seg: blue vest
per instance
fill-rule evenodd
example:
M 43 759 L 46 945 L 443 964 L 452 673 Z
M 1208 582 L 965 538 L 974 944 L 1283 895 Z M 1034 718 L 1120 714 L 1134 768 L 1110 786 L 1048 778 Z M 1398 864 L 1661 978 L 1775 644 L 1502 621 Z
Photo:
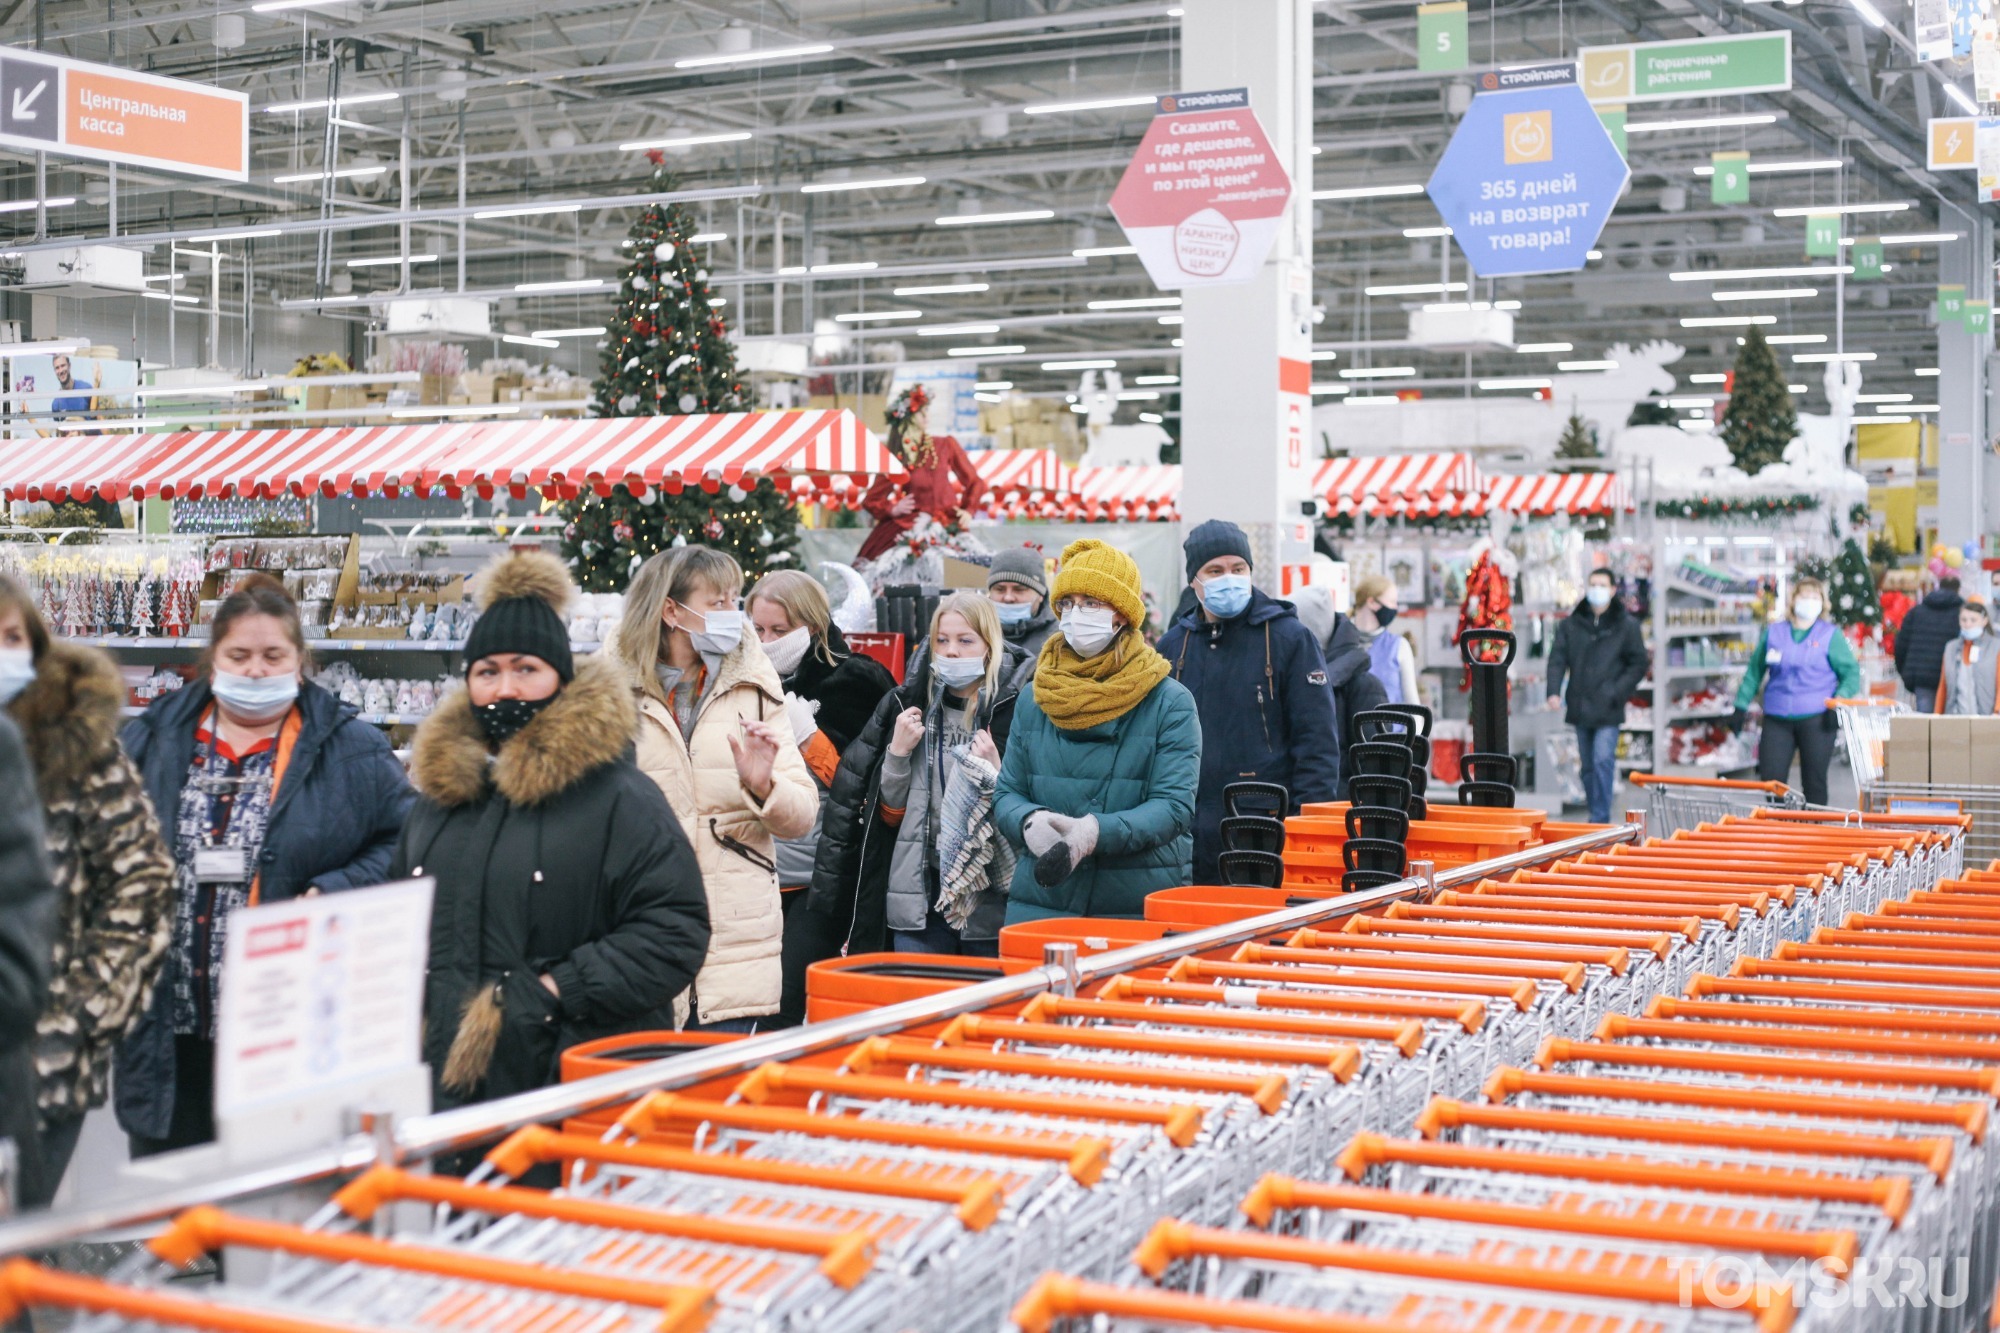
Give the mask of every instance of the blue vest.
M 1404 697 L 1399 661 L 1400 638 L 1383 629 L 1368 646 L 1370 673 L 1384 685 L 1390 703 L 1408 702 Z
M 1838 678 L 1830 662 L 1830 644 L 1837 629 L 1824 619 L 1815 622 L 1803 641 L 1794 641 L 1791 624 L 1770 627 L 1766 634 L 1766 651 L 1778 654 L 1775 663 L 1767 658 L 1768 677 L 1762 705 L 1767 716 L 1798 717 L 1822 714 L 1838 686 Z

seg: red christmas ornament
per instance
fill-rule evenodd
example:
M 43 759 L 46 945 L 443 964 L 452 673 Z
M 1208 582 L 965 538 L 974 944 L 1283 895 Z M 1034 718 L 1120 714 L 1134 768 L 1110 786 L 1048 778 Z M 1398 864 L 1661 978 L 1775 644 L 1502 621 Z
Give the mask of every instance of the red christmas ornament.
M 718 541 L 724 536 L 724 527 L 712 508 L 709 512 L 709 518 L 703 529 L 705 536 L 711 541 Z
M 621 520 L 613 524 L 612 532 L 615 540 L 621 543 L 628 543 L 632 541 L 635 535 L 635 530 L 630 524 Z

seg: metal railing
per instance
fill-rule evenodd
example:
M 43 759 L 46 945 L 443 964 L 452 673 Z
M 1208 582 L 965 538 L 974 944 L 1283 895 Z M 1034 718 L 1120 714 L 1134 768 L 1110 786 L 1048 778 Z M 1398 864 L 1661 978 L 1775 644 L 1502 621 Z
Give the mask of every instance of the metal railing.
M 489 1142 L 529 1125 L 568 1118 L 656 1091 L 686 1087 L 875 1037 L 1048 993 L 1072 994 L 1082 985 L 1120 973 L 1317 924 L 1643 837 L 1643 814 L 1632 811 L 1626 824 L 1433 874 L 1427 861 L 1412 862 L 1410 877 L 1375 889 L 1319 899 L 1237 922 L 1194 930 L 1080 959 L 1072 945 L 1051 945 L 1045 966 L 881 1008 L 696 1050 L 599 1076 L 394 1123 L 380 1121 L 374 1133 L 356 1133 L 337 1145 L 279 1162 L 129 1198 L 18 1217 L 0 1225 L 0 1256 L 38 1251 L 163 1219 L 188 1208 L 267 1194 L 386 1163 L 410 1162 Z

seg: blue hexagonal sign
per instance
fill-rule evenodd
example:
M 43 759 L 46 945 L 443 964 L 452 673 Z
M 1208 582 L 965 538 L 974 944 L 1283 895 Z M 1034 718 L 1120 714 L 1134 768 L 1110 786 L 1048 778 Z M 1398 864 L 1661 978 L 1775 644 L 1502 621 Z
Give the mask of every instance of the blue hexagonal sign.
M 1550 86 L 1475 95 L 1427 185 L 1427 192 L 1477 276 L 1488 277 L 1573 271 L 1583 268 L 1629 176 L 1628 166 L 1582 89 L 1571 82 Z

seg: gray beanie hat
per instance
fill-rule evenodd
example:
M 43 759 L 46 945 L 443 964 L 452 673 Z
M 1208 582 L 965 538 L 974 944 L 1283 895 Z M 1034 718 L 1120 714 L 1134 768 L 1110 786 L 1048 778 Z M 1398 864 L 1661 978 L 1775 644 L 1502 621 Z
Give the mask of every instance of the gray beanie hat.
M 1010 582 L 1029 587 L 1045 599 L 1048 594 L 1045 559 L 1038 550 L 1025 546 L 1002 550 L 993 557 L 987 579 L 988 589 L 998 582 Z

